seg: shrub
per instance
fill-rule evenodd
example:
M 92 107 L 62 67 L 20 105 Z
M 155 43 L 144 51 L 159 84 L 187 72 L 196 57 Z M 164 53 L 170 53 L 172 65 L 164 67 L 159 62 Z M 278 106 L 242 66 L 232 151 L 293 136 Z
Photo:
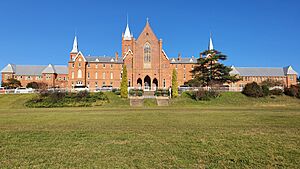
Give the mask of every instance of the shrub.
M 264 95 L 262 88 L 255 82 L 250 83 L 246 84 L 242 92 L 244 94 L 247 96 L 252 97 L 257 97 L 255 98 L 261 97 L 265 96 Z
M 274 90 L 270 90 L 270 94 L 273 95 L 283 95 L 283 90 L 281 89 L 272 89 Z
M 296 86 L 294 85 L 289 88 L 285 88 L 284 90 L 284 94 L 290 96 L 300 98 L 300 86 L 298 85 Z
M 129 95 L 132 96 L 139 96 L 139 97 L 143 96 L 143 90 L 139 89 L 132 89 L 129 91 Z
M 169 90 L 165 89 L 157 89 L 155 92 L 155 96 L 165 96 L 165 97 L 169 96 L 170 92 L 169 94 Z
M 177 77 L 177 73 L 175 69 L 173 69 L 172 76 L 172 97 L 175 98 L 178 96 L 178 86 Z
M 210 90 L 211 91 L 200 90 L 198 91 L 196 91 L 191 94 L 191 97 L 196 100 L 198 101 L 199 100 L 203 100 L 208 101 L 214 98 L 216 98 L 220 96 L 220 93 L 216 91 Z
M 102 92 L 94 93 L 91 94 L 86 91 L 84 91 L 77 93 L 70 93 L 55 91 L 54 92 L 50 91 L 42 91 L 38 96 L 28 101 L 25 105 L 28 107 L 85 107 L 95 105 L 104 105 L 102 104 L 108 101 L 108 100 L 107 96 Z
M 266 85 L 262 85 L 262 89 L 263 93 L 264 96 L 268 96 L 270 93 L 269 87 Z

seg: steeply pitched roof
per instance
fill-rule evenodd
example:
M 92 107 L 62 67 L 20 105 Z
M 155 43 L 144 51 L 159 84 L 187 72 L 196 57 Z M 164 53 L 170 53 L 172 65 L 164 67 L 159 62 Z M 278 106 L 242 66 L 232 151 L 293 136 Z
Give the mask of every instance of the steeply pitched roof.
M 115 57 L 107 56 L 87 56 L 85 57 L 87 62 L 97 62 L 112 63 L 123 63 L 123 59 L 122 58 L 118 58 L 118 59 L 117 61 Z
M 237 74 L 241 76 L 286 76 L 288 71 L 287 70 L 289 69 L 285 68 L 279 68 L 281 67 L 274 68 L 262 67 L 258 68 L 252 67 L 232 67 L 233 70 L 229 73 L 232 74 Z M 296 72 L 291 68 L 289 72 L 289 73 L 293 74 L 297 74 L 297 72 Z
M 47 66 L 43 65 L 17 65 L 9 64 L 0 72 L 4 73 L 8 73 L 6 72 L 13 73 L 16 75 L 33 75 L 31 76 L 38 75 L 42 75 L 42 73 L 49 73 L 64 74 L 68 74 L 68 70 L 67 66 L 63 66 L 51 65 L 51 64 Z M 11 71 L 10 67 L 14 68 L 12 70 L 14 71 Z

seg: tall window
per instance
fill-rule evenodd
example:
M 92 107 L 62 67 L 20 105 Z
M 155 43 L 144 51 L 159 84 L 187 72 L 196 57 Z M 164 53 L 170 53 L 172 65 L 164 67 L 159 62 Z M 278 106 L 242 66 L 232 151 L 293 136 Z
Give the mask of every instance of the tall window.
M 96 71 L 95 75 L 95 79 L 98 79 L 98 73 Z
M 82 78 L 82 72 L 80 68 L 78 71 L 77 78 Z
M 149 44 L 150 43 L 146 43 L 144 47 L 144 61 L 145 63 L 149 63 L 151 60 L 151 48 Z

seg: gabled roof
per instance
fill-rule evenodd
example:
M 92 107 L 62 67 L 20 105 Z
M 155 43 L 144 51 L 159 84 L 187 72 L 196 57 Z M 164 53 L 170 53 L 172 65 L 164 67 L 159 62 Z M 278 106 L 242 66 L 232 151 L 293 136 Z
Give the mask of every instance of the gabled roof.
M 49 64 L 42 72 L 43 73 L 55 73 L 56 72 L 53 66 L 54 65 Z
M 299 74 L 290 66 L 286 66 L 288 67 L 284 67 L 284 70 L 285 74 L 289 75 L 293 74 L 297 74 L 295 75 Z
M 118 58 L 118 60 L 115 59 L 117 58 L 110 56 L 86 56 L 86 61 L 89 62 L 93 62 L 108 63 L 123 63 L 123 59 L 122 58 Z
M 68 70 L 67 66 L 65 66 L 51 65 L 51 64 L 47 66 L 43 65 L 16 65 L 8 64 L 1 72 L 4 73 L 8 73 L 6 72 L 13 73 L 16 75 L 33 75 L 31 76 L 38 75 L 42 75 L 42 73 L 49 73 L 64 74 L 68 74 Z M 13 68 L 13 72 L 9 71 L 8 71 L 7 67 L 9 67 L 9 65 L 11 65 Z
M 185 57 L 183 57 L 183 59 L 182 57 L 179 61 L 178 58 L 170 58 L 170 63 L 173 64 L 193 64 L 197 63 L 197 59 L 194 57 L 189 58 Z
M 85 62 L 86 60 L 86 59 L 82 53 L 80 50 L 74 58 L 73 61 L 75 61 L 80 54 L 83 58 Z
M 8 64 L 8 65 L 0 71 L 3 73 L 14 73 L 15 71 L 15 65 L 13 64 Z
M 286 75 L 291 73 L 292 74 L 298 74 L 292 68 L 288 69 L 288 67 L 281 68 L 281 67 L 274 68 L 266 67 L 258 67 L 260 68 L 252 67 L 231 67 L 234 69 L 229 73 L 232 74 L 236 74 L 242 76 L 286 76 Z

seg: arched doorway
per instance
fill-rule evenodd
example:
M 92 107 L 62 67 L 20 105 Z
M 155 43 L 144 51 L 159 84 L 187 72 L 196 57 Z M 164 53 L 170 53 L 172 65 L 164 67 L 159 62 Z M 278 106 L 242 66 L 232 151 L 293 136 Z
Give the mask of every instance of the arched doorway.
M 138 78 L 137 83 L 139 89 L 143 88 L 142 87 L 142 79 L 140 78 Z
M 151 78 L 147 75 L 144 79 L 144 90 L 150 90 L 151 88 Z
M 153 80 L 153 82 L 152 86 L 153 90 L 156 90 L 158 87 L 158 81 L 155 77 Z

